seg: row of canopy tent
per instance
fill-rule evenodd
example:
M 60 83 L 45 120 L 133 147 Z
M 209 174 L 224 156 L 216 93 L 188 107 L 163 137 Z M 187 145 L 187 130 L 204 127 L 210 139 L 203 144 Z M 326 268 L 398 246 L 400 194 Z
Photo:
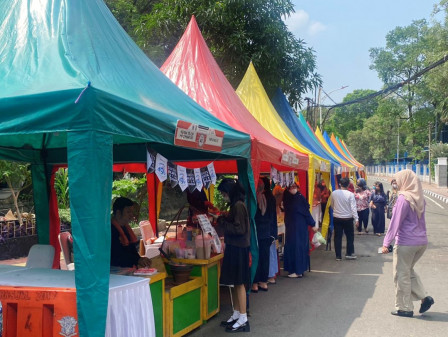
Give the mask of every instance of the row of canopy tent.
M 275 111 L 251 64 L 237 92 L 237 96 L 214 60 L 201 35 L 194 18 L 187 29 L 191 37 L 181 42 L 199 53 L 189 53 L 180 49 L 167 60 L 162 69 L 169 77 L 201 105 L 193 101 L 163 75 L 127 35 L 101 0 L 62 1 L 16 0 L 0 4 L 0 44 L 7 47 L 0 50 L 0 158 L 31 163 L 39 243 L 50 243 L 57 247 L 57 236 L 50 225 L 54 219 L 51 213 L 50 179 L 53 166 L 68 163 L 73 236 L 76 266 L 75 275 L 80 336 L 104 336 L 107 307 L 110 249 L 110 207 L 113 163 L 145 163 L 148 144 L 171 161 L 185 161 L 216 162 L 220 172 L 236 172 L 248 191 L 251 216 L 255 211 L 254 176 L 269 172 L 271 165 L 282 171 L 297 170 L 302 189 L 306 184 L 306 170 L 314 177 L 314 170 L 330 171 L 330 164 L 344 163 L 324 138 L 318 153 L 304 146 Z M 174 135 L 179 119 L 220 130 L 225 132 L 222 149 L 219 153 L 174 146 Z M 341 150 L 352 162 L 356 162 L 342 142 Z M 257 114 L 260 102 L 270 118 Z M 254 266 L 258 254 L 253 250 Z M 257 244 L 252 235 L 252 249 Z M 290 158 L 283 161 L 285 152 Z M 184 58 L 190 54 L 190 61 Z
M 282 170 L 281 153 L 287 151 L 302 158 L 304 154 L 308 155 L 308 166 L 301 161 L 302 165 L 294 167 L 299 169 L 298 173 L 302 191 L 308 195 L 311 204 L 313 196 L 316 170 L 320 172 L 322 178 L 335 189 L 335 172 L 347 174 L 363 168 L 349 153 L 345 145 L 333 143 L 322 144 L 302 115 L 296 116 L 283 93 L 278 89 L 271 103 L 251 62 L 247 71 L 236 91 L 238 97 L 213 57 L 201 33 L 194 16 L 193 16 L 183 35 L 169 57 L 161 67 L 161 71 L 186 93 L 207 110 L 215 116 L 239 130 L 250 134 L 252 141 L 251 159 L 255 182 L 260 173 L 270 173 L 270 165 Z M 323 234 L 325 235 L 330 221 L 328 211 L 323 220 Z M 308 177 L 303 175 L 308 170 Z

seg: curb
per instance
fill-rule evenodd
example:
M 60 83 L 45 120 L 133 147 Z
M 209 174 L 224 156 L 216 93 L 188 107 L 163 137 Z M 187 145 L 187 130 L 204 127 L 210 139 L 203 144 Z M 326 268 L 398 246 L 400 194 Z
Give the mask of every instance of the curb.
M 441 195 L 432 191 L 424 189 L 423 192 L 428 195 L 437 199 L 447 204 L 448 204 L 448 197 L 446 196 Z M 387 182 L 389 182 L 389 180 L 384 178 L 376 177 L 378 181 Z
M 443 202 L 448 204 L 448 197 L 444 196 L 441 195 L 431 191 L 427 190 L 423 190 L 424 193 L 429 195 L 437 199 L 438 199 Z

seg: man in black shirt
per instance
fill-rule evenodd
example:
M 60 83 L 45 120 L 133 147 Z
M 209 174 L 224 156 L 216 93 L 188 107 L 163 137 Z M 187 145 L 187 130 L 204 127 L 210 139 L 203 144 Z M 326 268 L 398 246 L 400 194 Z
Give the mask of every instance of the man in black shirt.
M 115 200 L 113 207 L 113 214 L 111 222 L 111 258 L 110 262 L 111 266 L 126 267 L 150 267 L 151 264 L 149 259 L 145 257 L 140 257 L 137 251 L 136 245 L 138 241 L 129 224 L 133 217 L 134 203 L 129 198 L 120 197 Z

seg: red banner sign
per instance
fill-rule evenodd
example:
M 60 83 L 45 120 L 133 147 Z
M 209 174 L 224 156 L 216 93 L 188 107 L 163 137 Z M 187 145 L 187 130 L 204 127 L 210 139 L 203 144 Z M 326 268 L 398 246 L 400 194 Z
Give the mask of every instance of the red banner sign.
M 205 150 L 210 151 L 221 152 L 224 135 L 223 131 L 212 129 L 208 127 L 184 121 L 178 120 L 174 140 L 174 144 L 178 146 Z

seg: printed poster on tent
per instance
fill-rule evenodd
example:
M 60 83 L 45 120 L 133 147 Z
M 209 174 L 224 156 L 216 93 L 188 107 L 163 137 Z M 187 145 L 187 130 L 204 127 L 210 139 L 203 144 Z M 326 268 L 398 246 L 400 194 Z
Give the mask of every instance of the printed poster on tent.
M 174 141 L 174 145 L 185 147 L 210 151 L 221 152 L 223 143 L 224 133 L 223 131 L 213 129 L 205 126 L 184 121 L 178 120 L 175 132 Z

